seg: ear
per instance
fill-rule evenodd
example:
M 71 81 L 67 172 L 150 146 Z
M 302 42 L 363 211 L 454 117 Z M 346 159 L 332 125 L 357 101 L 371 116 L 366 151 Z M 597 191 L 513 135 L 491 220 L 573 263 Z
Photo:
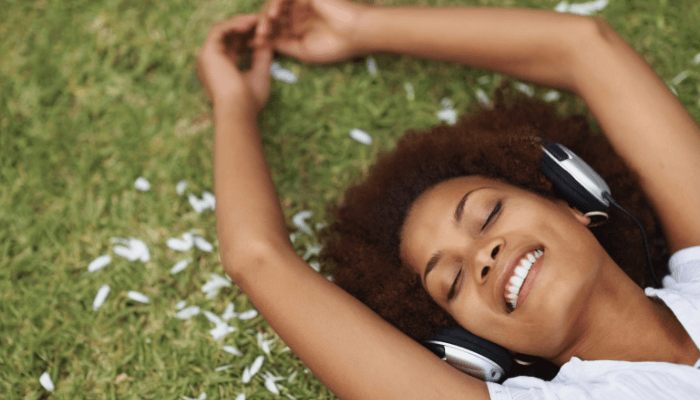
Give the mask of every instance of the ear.
M 589 226 L 591 222 L 591 219 L 575 208 L 568 205 L 565 201 L 561 200 L 558 200 L 559 205 L 566 208 L 572 215 L 576 220 L 585 226 Z

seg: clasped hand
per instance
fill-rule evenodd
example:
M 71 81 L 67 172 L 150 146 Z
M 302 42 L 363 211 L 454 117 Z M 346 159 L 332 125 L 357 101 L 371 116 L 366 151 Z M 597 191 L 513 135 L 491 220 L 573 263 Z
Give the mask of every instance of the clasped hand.
M 198 55 L 198 74 L 215 108 L 223 107 L 239 110 L 251 115 L 257 115 L 269 98 L 270 86 L 269 70 L 274 50 L 305 62 L 328 63 L 341 61 L 359 55 L 362 51 L 356 40 L 358 22 L 367 6 L 352 3 L 345 0 L 269 0 L 259 15 L 240 15 L 219 23 L 212 27 Z M 253 38 L 246 43 L 239 43 L 239 49 L 247 45 L 252 47 L 251 68 L 243 72 L 237 65 L 241 55 L 232 50 L 231 43 L 225 39 L 233 37 L 237 41 L 245 40 L 247 34 Z

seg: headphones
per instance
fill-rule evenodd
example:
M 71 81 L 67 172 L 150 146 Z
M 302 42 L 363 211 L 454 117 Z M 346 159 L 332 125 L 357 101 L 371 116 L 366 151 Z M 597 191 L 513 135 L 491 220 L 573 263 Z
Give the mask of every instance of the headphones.
M 594 212 L 605 213 L 612 204 L 636 222 L 641 231 L 647 258 L 647 266 L 654 282 L 659 285 L 654 273 L 645 233 L 641 223 L 615 201 L 607 184 L 589 165 L 568 148 L 558 143 L 546 143 L 541 146 L 544 156 L 540 166 L 541 171 L 551 182 L 557 192 L 573 206 L 584 213 Z M 506 378 L 511 371 L 514 361 L 522 364 L 520 360 L 515 360 L 507 349 L 473 334 L 458 326 L 441 329 L 434 338 L 421 342 L 436 355 L 461 371 L 485 381 L 498 382 Z

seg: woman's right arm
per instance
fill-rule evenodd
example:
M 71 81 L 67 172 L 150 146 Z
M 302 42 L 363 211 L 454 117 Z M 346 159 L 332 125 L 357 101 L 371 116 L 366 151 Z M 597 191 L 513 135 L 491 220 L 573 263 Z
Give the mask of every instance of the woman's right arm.
M 301 27 L 296 38 L 280 38 L 276 49 L 305 61 L 328 62 L 374 52 L 388 52 L 459 63 L 499 72 L 544 85 L 569 90 L 583 98 L 616 151 L 640 179 L 640 183 L 660 217 L 671 251 L 700 244 L 700 186 L 697 173 L 700 169 L 700 128 L 647 63 L 603 20 L 543 10 L 511 8 L 463 7 L 441 8 L 406 7 L 371 7 L 340 0 L 295 0 L 296 5 L 304 4 L 315 9 L 310 23 L 294 23 Z M 288 0 L 271 0 L 265 14 L 274 20 L 281 4 Z M 617 198 L 624 204 L 624 193 L 617 193 Z

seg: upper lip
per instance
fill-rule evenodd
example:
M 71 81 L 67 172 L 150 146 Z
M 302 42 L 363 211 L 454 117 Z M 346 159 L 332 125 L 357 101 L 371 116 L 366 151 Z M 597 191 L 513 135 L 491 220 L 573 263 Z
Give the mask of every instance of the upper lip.
M 496 295 L 502 305 L 507 308 L 504 295 L 506 286 L 520 260 L 527 254 L 541 247 L 542 246 L 531 245 L 524 248 L 521 248 L 511 253 L 510 258 L 504 258 L 503 262 L 500 265 L 500 274 L 496 285 L 497 291 Z

